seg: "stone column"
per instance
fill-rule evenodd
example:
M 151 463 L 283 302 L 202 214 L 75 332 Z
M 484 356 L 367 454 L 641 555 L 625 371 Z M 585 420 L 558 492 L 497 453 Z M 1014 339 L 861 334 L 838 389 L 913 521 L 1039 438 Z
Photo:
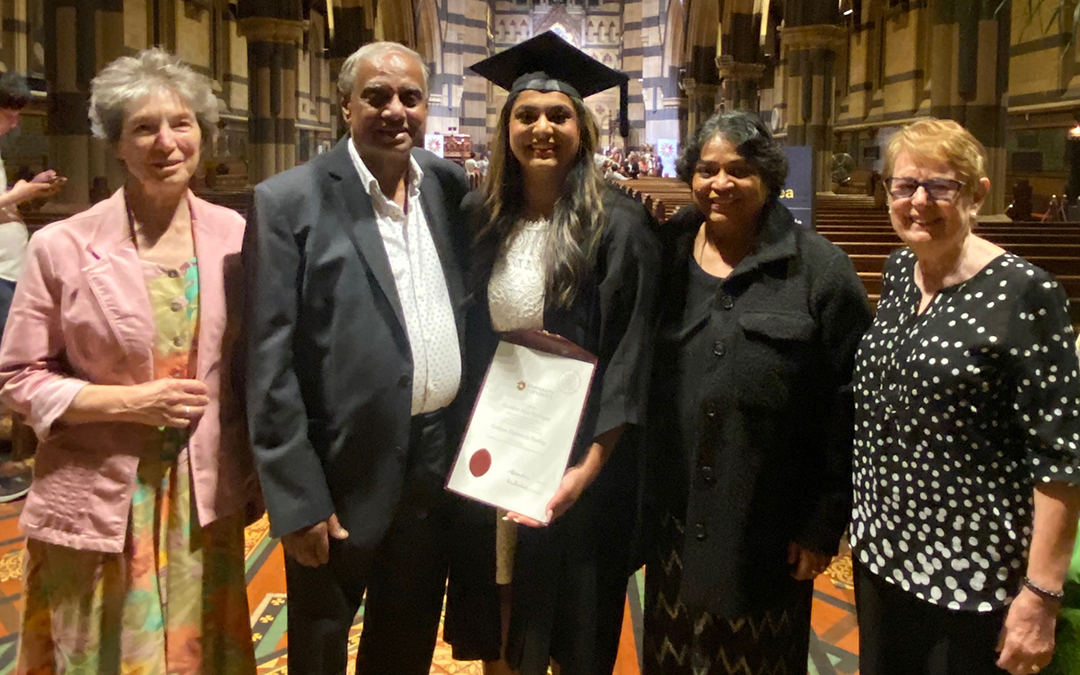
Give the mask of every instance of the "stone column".
M 683 84 L 686 95 L 688 112 L 688 118 L 687 122 L 689 133 L 693 133 L 717 110 L 717 96 L 719 92 L 719 85 L 700 83 L 691 78 L 684 78 Z
M 304 21 L 258 16 L 239 19 L 238 30 L 248 41 L 249 103 L 249 181 L 253 184 L 295 166 L 297 106 L 297 68 L 299 52 L 306 28 Z
M 1007 199 L 1005 133 L 1007 117 L 1006 91 L 1008 86 L 1010 13 L 1007 9 L 996 15 L 977 0 L 930 0 L 933 57 L 929 62 L 930 116 L 953 119 L 964 125 L 986 147 L 988 158 L 987 172 L 991 183 L 991 191 L 982 210 L 983 214 L 1003 214 Z
M 716 63 L 720 76 L 724 81 L 724 101 L 726 110 L 739 110 L 755 113 L 759 112 L 759 84 L 764 73 L 765 68 L 764 64 L 735 62 L 732 57 L 724 55 L 716 57 Z
M 0 48 L 0 55 L 7 72 L 14 72 L 27 75 L 28 69 L 28 36 L 29 26 L 27 12 L 27 0 L 4 0 L 0 3 L 1 15 L 3 20 L 2 41 Z
M 89 202 L 89 189 L 94 176 L 118 175 L 117 165 L 111 160 L 112 154 L 106 143 L 91 139 L 87 114 L 90 82 L 99 70 L 122 53 L 124 44 L 123 10 L 124 0 L 45 0 L 45 65 L 49 94 L 47 102 L 47 131 L 50 147 L 50 164 L 69 179 L 56 201 L 81 204 Z M 114 179 L 109 187 L 118 187 Z
M 335 102 L 332 106 L 332 124 L 335 128 L 335 136 L 340 136 L 346 128 L 341 117 L 340 97 L 337 92 L 338 76 L 342 65 L 347 57 L 360 47 L 375 40 L 376 0 L 341 0 L 333 2 L 333 26 L 332 37 L 329 47 L 329 69 L 331 88 L 331 99 Z
M 840 26 L 828 24 L 819 24 L 784 28 L 781 38 L 787 55 L 787 77 L 785 99 L 788 118 L 787 131 L 787 145 L 808 145 L 817 152 L 818 168 L 816 186 L 818 191 L 830 190 L 831 186 L 828 171 L 832 149 L 834 74 L 833 70 L 836 54 L 846 39 L 845 29 Z

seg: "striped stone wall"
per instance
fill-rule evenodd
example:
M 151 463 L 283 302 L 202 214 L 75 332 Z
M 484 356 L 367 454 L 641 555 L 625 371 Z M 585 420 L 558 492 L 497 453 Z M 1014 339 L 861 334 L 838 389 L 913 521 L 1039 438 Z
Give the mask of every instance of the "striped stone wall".
M 47 102 L 47 132 L 49 139 L 49 163 L 69 179 L 58 199 L 65 202 L 84 203 L 88 201 L 89 187 L 94 176 L 109 176 L 111 183 L 118 178 L 119 169 L 104 143 L 91 139 L 87 114 L 90 82 L 102 66 L 124 53 L 124 0 L 46 0 L 45 5 L 45 72 L 49 87 Z

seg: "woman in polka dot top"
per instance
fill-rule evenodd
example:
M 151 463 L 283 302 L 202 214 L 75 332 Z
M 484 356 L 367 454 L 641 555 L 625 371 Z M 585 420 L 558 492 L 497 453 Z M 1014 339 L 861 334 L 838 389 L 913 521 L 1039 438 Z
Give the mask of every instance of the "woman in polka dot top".
M 925 119 L 911 124 L 889 140 L 885 162 L 892 225 L 905 245 L 886 261 L 877 316 L 856 357 L 855 499 L 851 529 L 860 633 L 861 675 L 998 673 L 1031 674 L 1044 668 L 1053 656 L 1055 619 L 1075 537 L 1080 506 L 1080 381 L 1065 293 L 1048 274 L 973 233 L 977 213 L 989 190 L 983 147 L 969 132 L 953 121 Z

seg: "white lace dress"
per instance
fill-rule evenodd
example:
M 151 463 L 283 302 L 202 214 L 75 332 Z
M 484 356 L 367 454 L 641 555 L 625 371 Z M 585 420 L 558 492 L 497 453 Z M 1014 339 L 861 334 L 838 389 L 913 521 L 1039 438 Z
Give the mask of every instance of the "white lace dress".
M 544 253 L 548 239 L 550 220 L 520 221 L 508 240 L 505 254 L 496 259 L 488 286 L 488 298 L 492 327 L 497 332 L 521 330 L 542 329 L 543 323 L 546 275 L 544 264 Z M 518 524 L 503 520 L 506 512 L 497 509 L 496 534 L 497 561 L 496 580 L 499 585 L 511 583 Z

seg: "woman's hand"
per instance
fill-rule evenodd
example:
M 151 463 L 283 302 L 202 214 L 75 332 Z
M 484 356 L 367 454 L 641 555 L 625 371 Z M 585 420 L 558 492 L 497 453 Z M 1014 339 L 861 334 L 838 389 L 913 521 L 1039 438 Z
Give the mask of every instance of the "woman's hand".
M 1055 629 L 1059 603 L 1042 598 L 1024 587 L 1010 605 L 1000 636 L 997 649 L 1000 653 L 996 665 L 1014 675 L 1028 675 L 1039 672 L 1051 662 L 1055 647 Z
M 549 524 L 562 515 L 575 503 L 585 489 L 592 481 L 585 468 L 577 466 L 567 470 L 555 494 L 547 505 L 547 522 L 541 522 L 520 514 L 512 512 L 507 512 L 506 519 L 530 527 L 543 527 Z
M 812 580 L 826 569 L 832 560 L 832 556 L 811 550 L 795 542 L 790 542 L 788 548 L 787 562 L 792 567 L 791 576 L 797 581 Z
M 200 381 L 192 379 L 160 379 L 142 384 L 129 386 L 124 402 L 126 410 L 123 416 L 126 420 L 150 426 L 185 428 L 202 416 L 209 402 L 207 386 Z
M 562 515 L 575 503 L 587 487 L 596 479 L 622 434 L 625 425 L 621 425 L 605 432 L 594 439 L 583 460 L 579 465 L 567 469 L 555 494 L 547 505 L 547 522 L 541 522 L 520 514 L 509 512 L 505 518 L 514 522 L 532 527 L 543 527 Z
M 149 426 L 186 428 L 202 416 L 209 402 L 207 386 L 200 381 L 192 379 L 160 379 L 137 385 L 100 385 L 88 384 L 81 388 L 59 420 L 66 424 L 75 424 L 121 422 L 137 423 Z
M 43 172 L 30 181 L 19 180 L 8 192 L 11 205 L 17 205 L 34 199 L 51 197 L 58 193 L 65 183 L 67 179 L 56 177 L 54 171 L 51 177 L 43 177 L 43 174 L 51 172 Z

